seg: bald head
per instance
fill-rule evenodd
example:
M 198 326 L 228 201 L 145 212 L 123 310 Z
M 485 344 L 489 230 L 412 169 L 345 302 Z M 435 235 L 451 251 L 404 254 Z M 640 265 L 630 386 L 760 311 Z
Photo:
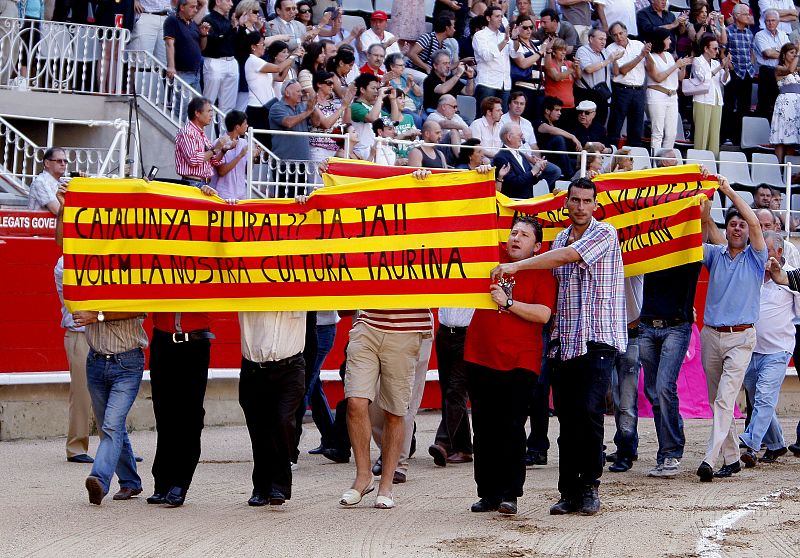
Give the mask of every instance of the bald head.
M 429 119 L 424 122 L 421 130 L 423 139 L 427 143 L 438 143 L 441 141 L 442 133 L 442 129 L 438 122 Z
M 762 231 L 772 231 L 776 230 L 776 217 L 774 213 L 769 209 L 761 208 L 754 211 L 759 221 Z

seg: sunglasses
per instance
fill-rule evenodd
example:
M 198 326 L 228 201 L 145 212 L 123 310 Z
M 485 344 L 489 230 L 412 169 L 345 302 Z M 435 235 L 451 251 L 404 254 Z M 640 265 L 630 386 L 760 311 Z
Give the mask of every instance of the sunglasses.
M 333 86 L 333 84 L 334 84 L 332 80 L 327 80 L 320 83 L 327 85 L 328 86 Z
M 68 160 L 64 159 L 48 159 L 49 161 L 58 163 L 63 164 L 67 164 L 68 162 Z
M 311 11 L 306 9 L 304 10 L 299 10 L 298 13 L 301 14 L 306 14 L 311 13 Z
M 519 29 L 524 30 L 532 30 L 533 28 L 533 26 L 529 25 L 523 25 L 519 27 L 521 28 Z
M 259 10 L 253 10 L 250 12 L 254 15 L 258 15 L 260 13 Z
M 588 115 L 593 114 L 596 112 L 592 110 L 593 111 L 579 111 L 578 114 L 581 115 Z
M 452 104 L 450 105 L 445 105 L 447 106 L 454 109 L 458 109 L 458 105 L 456 104 Z

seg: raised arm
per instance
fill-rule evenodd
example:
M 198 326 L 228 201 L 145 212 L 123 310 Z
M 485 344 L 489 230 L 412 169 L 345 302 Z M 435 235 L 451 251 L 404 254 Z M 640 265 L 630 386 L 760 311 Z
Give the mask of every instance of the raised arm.
M 729 198 L 742 217 L 748 223 L 750 243 L 753 249 L 760 252 L 766 248 L 766 246 L 759 221 L 753 210 L 745 201 L 730 185 L 726 177 L 719 176 L 720 185 L 719 190 Z

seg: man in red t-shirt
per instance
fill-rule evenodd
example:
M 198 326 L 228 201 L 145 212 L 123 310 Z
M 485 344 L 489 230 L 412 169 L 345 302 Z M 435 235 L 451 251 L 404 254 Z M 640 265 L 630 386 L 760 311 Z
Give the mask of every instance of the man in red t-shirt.
M 382 79 L 385 74 L 384 64 L 385 56 L 385 48 L 379 43 L 375 43 L 368 48 L 367 55 L 367 61 L 360 69 L 361 74 L 371 74 Z
M 471 512 L 499 511 L 504 514 L 517 514 L 517 498 L 521 496 L 525 478 L 526 435 L 524 426 L 528 416 L 528 406 L 541 365 L 543 350 L 542 326 L 549 321 L 556 308 L 556 282 L 550 270 L 521 271 L 490 286 L 491 297 L 498 305 L 498 310 L 477 309 L 468 330 L 463 358 L 467 364 L 468 390 L 472 405 L 474 460 L 475 478 L 480 499 L 472 505 Z M 541 249 L 542 228 L 533 217 L 522 215 L 515 220 L 508 241 L 504 260 L 515 262 L 531 257 Z

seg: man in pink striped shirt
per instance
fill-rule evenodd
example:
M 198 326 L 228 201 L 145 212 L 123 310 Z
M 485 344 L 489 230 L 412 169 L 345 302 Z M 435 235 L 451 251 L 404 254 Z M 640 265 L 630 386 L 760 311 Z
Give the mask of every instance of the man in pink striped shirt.
M 203 130 L 213 121 L 213 109 L 209 100 L 202 97 L 194 97 L 188 105 L 188 121 L 179 131 L 176 136 L 176 146 L 175 159 L 176 173 L 181 176 L 185 184 L 197 187 L 207 195 L 212 195 L 217 193 L 208 185 L 213 174 L 213 168 L 220 165 L 224 154 L 231 146 L 226 139 L 226 135 L 221 136 L 213 146 Z

